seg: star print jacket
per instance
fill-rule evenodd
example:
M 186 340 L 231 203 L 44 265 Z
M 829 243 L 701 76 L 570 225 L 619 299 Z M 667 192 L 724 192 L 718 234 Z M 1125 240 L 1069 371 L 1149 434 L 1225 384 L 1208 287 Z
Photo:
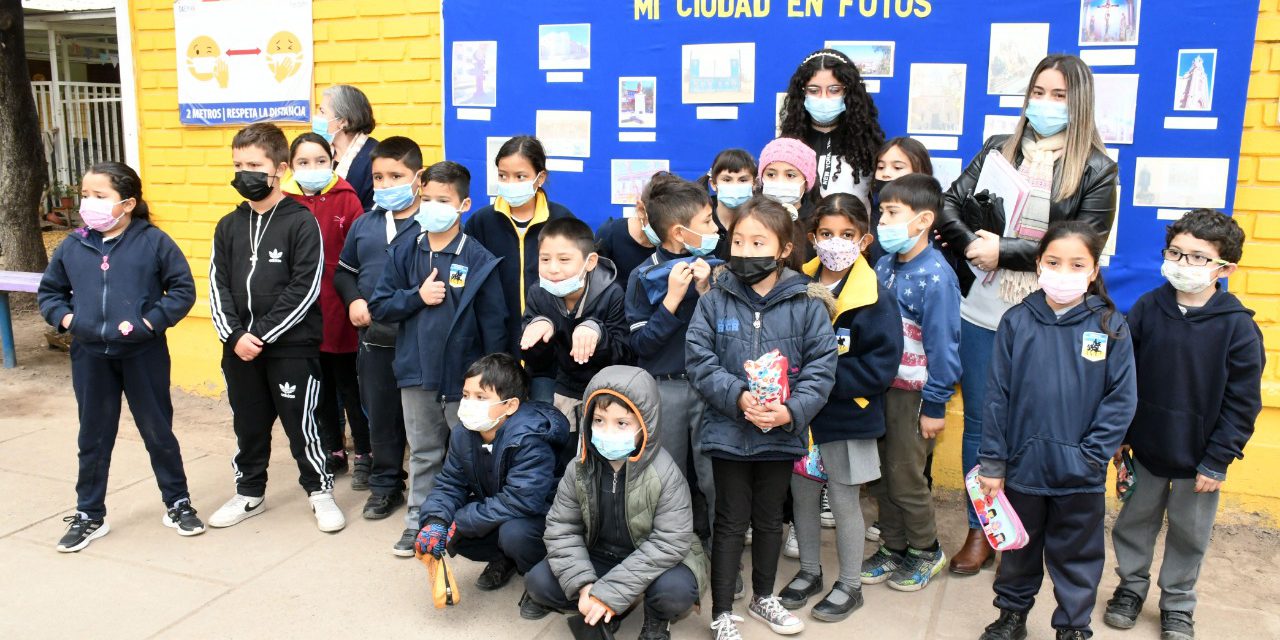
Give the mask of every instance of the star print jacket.
M 339 258 L 352 225 L 363 213 L 362 204 L 353 187 L 345 180 L 335 175 L 328 185 L 315 194 L 306 194 L 291 176 L 282 182 L 282 190 L 290 197 L 308 207 L 315 216 L 320 227 L 324 252 L 324 274 L 322 278 L 319 302 L 323 320 L 323 338 L 319 349 L 326 353 L 354 353 L 357 349 L 357 336 L 355 328 L 351 323 L 346 305 L 335 286 L 335 274 L 339 266 Z
M 945 406 L 952 396 L 961 375 L 959 352 L 960 324 L 960 293 L 956 275 L 939 251 L 927 244 L 925 250 L 908 262 L 899 262 L 896 253 L 882 257 L 876 266 L 877 278 L 897 299 L 902 320 L 904 353 L 892 387 L 922 392 L 921 414 L 933 418 L 945 417 Z

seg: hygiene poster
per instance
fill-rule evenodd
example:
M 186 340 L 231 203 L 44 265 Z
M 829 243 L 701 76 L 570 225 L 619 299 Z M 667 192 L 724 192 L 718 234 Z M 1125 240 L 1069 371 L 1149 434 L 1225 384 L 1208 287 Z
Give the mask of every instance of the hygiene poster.
M 310 120 L 313 55 L 311 0 L 177 0 L 174 4 L 179 109 L 181 124 L 213 126 L 269 121 L 306 122 Z

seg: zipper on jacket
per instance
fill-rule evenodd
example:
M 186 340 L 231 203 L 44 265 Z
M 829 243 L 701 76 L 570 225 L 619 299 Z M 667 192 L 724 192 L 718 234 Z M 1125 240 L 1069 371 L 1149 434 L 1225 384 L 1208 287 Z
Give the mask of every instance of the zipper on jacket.
M 761 311 L 758 310 L 754 312 L 753 331 L 753 348 L 754 356 L 758 357 L 763 354 L 759 354 L 760 348 L 760 332 L 762 326 Z

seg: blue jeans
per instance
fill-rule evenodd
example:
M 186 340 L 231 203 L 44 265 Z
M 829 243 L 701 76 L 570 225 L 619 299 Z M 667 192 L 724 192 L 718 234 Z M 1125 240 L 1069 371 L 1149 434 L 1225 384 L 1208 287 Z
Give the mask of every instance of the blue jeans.
M 962 473 L 966 473 L 978 464 L 978 452 L 981 441 L 988 378 L 995 336 L 995 332 L 962 320 L 959 354 L 963 369 L 961 381 L 963 405 Z M 981 525 L 970 503 L 967 508 L 970 529 L 980 529 Z

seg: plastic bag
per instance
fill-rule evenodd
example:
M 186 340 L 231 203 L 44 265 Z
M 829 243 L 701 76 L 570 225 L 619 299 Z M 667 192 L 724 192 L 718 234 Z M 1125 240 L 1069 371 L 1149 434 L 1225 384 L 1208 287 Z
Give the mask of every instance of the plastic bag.
M 808 453 L 793 463 L 793 473 L 814 481 L 823 482 L 827 481 L 828 477 L 824 469 L 818 445 L 814 443 L 811 430 L 808 434 Z
M 781 354 L 779 350 L 775 349 L 754 360 L 744 362 L 744 369 L 748 377 L 748 388 L 755 398 L 761 405 L 781 403 L 789 398 L 788 361 L 786 357 Z

